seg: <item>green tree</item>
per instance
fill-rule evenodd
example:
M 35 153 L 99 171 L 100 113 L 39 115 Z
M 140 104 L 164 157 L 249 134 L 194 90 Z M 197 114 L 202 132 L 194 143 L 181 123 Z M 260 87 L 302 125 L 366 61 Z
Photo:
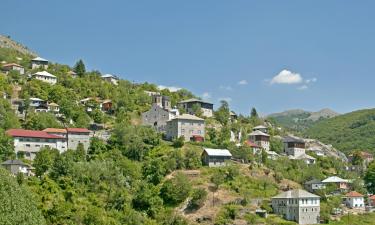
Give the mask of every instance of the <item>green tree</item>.
M 42 225 L 46 224 L 46 223 L 41 213 L 37 208 L 35 201 L 30 194 L 30 190 L 28 190 L 24 187 L 20 186 L 15 179 L 8 172 L 1 168 L 0 169 L 0 197 L 1 201 L 0 214 L 0 224 L 15 225 Z
M 4 129 L 3 131 L 0 127 L 0 160 L 3 161 L 4 161 L 14 156 L 15 155 L 14 148 L 13 139 L 9 136 L 5 134 Z
M 87 152 L 87 156 L 88 160 L 91 160 L 99 158 L 99 156 L 107 151 L 107 147 L 106 143 L 102 140 L 96 137 L 92 137 L 91 140 L 90 145 Z
M 258 118 L 259 117 L 256 109 L 253 107 L 251 110 L 250 117 L 253 118 Z
M 200 104 L 197 103 L 192 106 L 192 110 L 195 116 L 196 115 L 197 117 L 201 117 L 203 114 L 203 112 Z
M 160 195 L 166 204 L 172 205 L 176 205 L 183 202 L 189 195 L 191 190 L 191 185 L 188 179 L 185 175 L 181 173 L 177 173 L 174 177 L 164 182 L 160 190 Z
M 86 70 L 85 65 L 81 59 L 75 64 L 74 68 L 74 72 L 77 73 L 78 76 L 82 77 L 86 72 Z
M 189 202 L 189 203 L 188 207 L 192 209 L 198 209 L 203 206 L 204 203 L 207 197 L 207 191 L 203 188 L 196 188 L 198 189 L 194 189 L 192 194 L 191 199 Z
M 36 176 L 40 176 L 42 175 L 51 168 L 56 158 L 58 157 L 59 153 L 57 149 L 52 149 L 49 146 L 41 148 L 39 152 L 37 152 L 36 156 L 33 162 L 33 166 L 35 169 L 35 174 Z
M 38 130 L 42 130 L 49 127 L 60 128 L 62 128 L 62 125 L 58 122 L 56 118 L 52 113 L 41 112 L 39 113 L 30 113 L 28 114 L 28 118 L 26 118 L 26 122 L 25 127 L 27 129 Z
M 370 164 L 365 174 L 364 179 L 368 192 L 373 193 L 375 193 L 375 164 L 374 162 Z
M 221 102 L 221 105 L 215 113 L 215 117 L 218 122 L 220 122 L 221 125 L 226 126 L 228 124 L 230 117 L 229 103 L 223 100 Z

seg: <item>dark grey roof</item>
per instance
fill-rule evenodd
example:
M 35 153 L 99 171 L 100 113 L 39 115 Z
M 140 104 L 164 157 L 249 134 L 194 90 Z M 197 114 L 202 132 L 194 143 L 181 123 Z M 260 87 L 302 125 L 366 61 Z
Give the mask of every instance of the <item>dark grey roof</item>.
M 183 103 L 198 102 L 202 103 L 211 104 L 213 105 L 214 104 L 203 100 L 202 100 L 194 98 L 185 100 L 179 102 L 180 104 Z
M 308 184 L 313 184 L 322 183 L 320 180 L 316 179 L 312 179 L 312 180 L 305 182 L 305 184 L 310 185 Z
M 274 199 L 283 199 L 288 198 L 286 199 L 293 198 L 320 198 L 319 196 L 315 195 L 304 190 L 298 189 L 294 190 L 292 190 L 281 193 L 280 194 L 273 197 L 271 198 Z
M 14 159 L 16 160 L 8 160 L 0 164 L 3 165 L 17 165 L 28 166 L 20 160 Z
M 305 142 L 304 140 L 300 138 L 296 138 L 291 136 L 287 136 L 283 138 L 283 142 L 288 142 L 301 143 L 305 143 Z

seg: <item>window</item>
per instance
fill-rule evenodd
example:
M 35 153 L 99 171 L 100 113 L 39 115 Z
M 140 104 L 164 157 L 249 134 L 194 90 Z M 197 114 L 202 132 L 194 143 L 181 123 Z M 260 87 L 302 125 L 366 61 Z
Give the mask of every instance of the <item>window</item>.
M 26 144 L 26 147 L 30 147 L 30 144 Z
M 185 129 L 181 129 L 181 133 L 185 133 Z
M 40 147 L 40 145 L 35 145 L 35 147 Z

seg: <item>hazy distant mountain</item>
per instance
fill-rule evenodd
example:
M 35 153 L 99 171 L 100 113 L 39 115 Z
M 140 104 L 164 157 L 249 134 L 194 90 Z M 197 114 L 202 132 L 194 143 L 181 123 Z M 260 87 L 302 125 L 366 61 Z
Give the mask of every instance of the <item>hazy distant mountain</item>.
M 274 113 L 267 116 L 268 118 L 272 118 L 274 120 L 279 124 L 284 127 L 295 130 L 300 131 L 304 130 L 319 121 L 337 116 L 340 114 L 330 109 L 326 108 L 319 111 L 315 112 L 306 111 L 301 109 L 293 109 L 278 113 Z

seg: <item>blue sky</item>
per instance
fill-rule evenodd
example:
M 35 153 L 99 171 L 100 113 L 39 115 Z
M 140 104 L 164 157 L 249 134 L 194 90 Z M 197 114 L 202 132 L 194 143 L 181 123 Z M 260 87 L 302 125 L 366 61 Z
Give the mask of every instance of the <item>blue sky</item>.
M 8 35 L 39 53 L 39 55 L 52 61 L 73 65 L 81 57 L 89 69 L 97 69 L 104 73 L 115 74 L 132 81 L 141 82 L 146 81 L 166 86 L 187 88 L 197 95 L 204 97 L 217 104 L 220 99 L 229 100 L 230 106 L 237 112 L 248 114 L 251 107 L 255 107 L 263 114 L 295 108 L 314 110 L 328 107 L 339 112 L 349 112 L 357 109 L 374 107 L 374 89 L 375 77 L 373 73 L 375 62 L 375 26 L 374 1 L 317 1 L 265 1 L 261 0 L 255 1 L 244 0 L 232 1 L 217 0 L 167 1 L 99 1 L 67 0 L 63 1 L 21 0 L 2 0 L 0 17 L 0 33 Z

